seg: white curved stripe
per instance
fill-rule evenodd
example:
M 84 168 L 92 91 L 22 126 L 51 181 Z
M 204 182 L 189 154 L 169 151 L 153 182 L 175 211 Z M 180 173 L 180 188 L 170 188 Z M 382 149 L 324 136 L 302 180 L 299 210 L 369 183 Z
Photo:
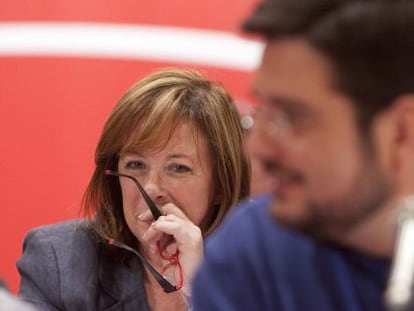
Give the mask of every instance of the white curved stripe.
M 259 61 L 263 47 L 261 43 L 241 38 L 231 33 L 185 28 L 139 25 L 84 23 L 0 23 L 0 56 L 53 56 L 107 58 L 137 59 L 207 65 L 242 70 L 251 70 L 256 67 Z

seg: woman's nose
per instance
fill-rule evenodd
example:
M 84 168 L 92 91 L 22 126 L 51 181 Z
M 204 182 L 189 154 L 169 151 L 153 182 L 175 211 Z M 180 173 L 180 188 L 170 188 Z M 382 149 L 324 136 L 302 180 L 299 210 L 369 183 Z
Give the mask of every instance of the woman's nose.
M 162 205 L 166 203 L 166 192 L 163 185 L 163 180 L 161 175 L 155 172 L 150 172 L 142 182 L 142 185 L 144 189 L 150 197 L 154 202 L 154 203 L 158 205 Z

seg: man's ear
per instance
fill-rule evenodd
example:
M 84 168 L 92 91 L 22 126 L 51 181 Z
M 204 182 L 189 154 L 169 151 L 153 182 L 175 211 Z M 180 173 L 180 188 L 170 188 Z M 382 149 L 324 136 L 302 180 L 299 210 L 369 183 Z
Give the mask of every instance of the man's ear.
M 400 97 L 395 100 L 392 109 L 392 113 L 396 128 L 396 143 L 402 145 L 399 147 L 402 147 L 404 152 L 411 150 L 411 153 L 414 149 L 414 94 L 412 95 L 405 95 Z
M 392 123 L 394 128 L 393 144 L 395 149 L 391 151 L 395 158 L 397 177 L 402 191 L 412 193 L 414 190 L 414 94 L 406 95 L 400 97 L 395 100 L 390 110 Z
M 410 157 L 412 162 L 414 154 L 414 94 L 401 96 L 395 99 L 389 108 L 377 115 L 373 121 L 372 133 L 378 162 L 390 178 L 398 178 L 399 171 L 403 170 L 408 164 L 407 162 Z

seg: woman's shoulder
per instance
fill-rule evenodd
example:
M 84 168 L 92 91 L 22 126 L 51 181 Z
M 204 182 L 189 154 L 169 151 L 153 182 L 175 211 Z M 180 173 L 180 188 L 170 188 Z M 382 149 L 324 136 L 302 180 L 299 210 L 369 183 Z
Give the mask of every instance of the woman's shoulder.
M 92 229 L 89 221 L 80 219 L 75 219 L 53 224 L 43 225 L 32 229 L 26 234 L 24 242 L 24 249 L 29 244 L 34 244 L 38 245 L 43 244 L 47 244 L 51 246 L 56 250 L 62 250 L 66 252 L 79 249 L 84 247 L 93 245 L 97 243 L 97 237 Z
M 92 268 L 96 266 L 99 259 L 99 241 L 87 220 L 71 220 L 54 224 L 41 226 L 31 229 L 25 237 L 23 244 L 23 253 L 17 264 L 18 269 L 26 275 L 30 275 L 35 279 L 40 279 L 47 275 L 51 278 L 58 275 L 61 281 L 69 280 L 73 278 L 77 278 L 79 274 L 87 273 Z M 69 270 L 72 276 L 67 275 Z
M 113 276 L 116 272 L 112 263 L 107 257 L 101 255 L 101 244 L 89 221 L 83 220 L 71 220 L 54 224 L 37 227 L 28 232 L 23 243 L 23 253 L 17 264 L 21 279 L 19 294 L 23 299 L 33 302 L 37 302 L 39 306 L 50 305 L 59 306 L 59 309 L 66 309 L 67 305 L 82 305 L 99 303 L 93 300 L 100 298 L 100 284 L 101 272 L 104 272 L 103 276 L 108 275 L 114 280 Z M 109 267 L 114 269 L 101 270 L 101 267 Z M 74 307 L 70 310 L 80 310 L 80 307 Z M 108 280 L 105 284 L 111 284 Z
M 68 220 L 56 223 L 43 225 L 35 227 L 28 232 L 45 232 L 57 234 L 61 234 L 65 233 L 70 234 L 71 232 L 74 233 L 74 231 L 83 230 L 83 231 L 88 230 L 89 226 L 90 226 L 90 222 L 84 219 L 70 219 L 72 220 Z

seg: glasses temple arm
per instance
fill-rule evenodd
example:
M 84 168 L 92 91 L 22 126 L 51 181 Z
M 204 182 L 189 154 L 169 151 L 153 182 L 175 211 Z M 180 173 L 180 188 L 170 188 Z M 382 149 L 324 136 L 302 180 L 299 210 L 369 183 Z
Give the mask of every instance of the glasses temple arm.
M 169 282 L 159 273 L 155 270 L 141 254 L 134 249 L 128 246 L 113 239 L 109 239 L 107 242 L 111 245 L 127 250 L 137 255 L 143 264 L 150 272 L 154 277 L 166 293 L 170 293 L 176 291 L 177 287 L 173 285 Z
M 138 181 L 137 179 L 132 176 L 114 171 L 110 170 L 105 170 L 105 174 L 114 176 L 118 176 L 125 177 L 130 179 L 135 183 L 143 197 L 147 204 L 154 218 L 154 220 L 156 220 L 162 215 L 161 213 L 155 204 L 146 192 Z

